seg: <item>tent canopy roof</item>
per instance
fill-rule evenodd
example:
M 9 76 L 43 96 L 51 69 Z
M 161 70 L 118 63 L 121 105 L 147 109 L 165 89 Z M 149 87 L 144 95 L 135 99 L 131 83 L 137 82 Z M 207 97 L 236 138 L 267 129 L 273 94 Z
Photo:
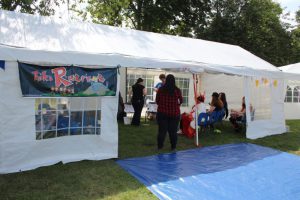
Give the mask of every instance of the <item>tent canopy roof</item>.
M 123 67 L 144 66 L 142 65 L 149 66 L 153 68 L 159 68 L 159 66 L 164 66 L 164 68 L 173 68 L 171 67 L 179 68 L 183 66 L 187 66 L 189 68 L 198 68 L 197 64 L 178 62 L 172 62 L 165 60 L 156 60 L 143 58 L 131 57 L 115 54 L 105 54 L 87 53 L 71 51 L 53 51 L 39 50 L 35 50 L 24 48 L 13 47 L 0 44 L 0 60 L 11 61 L 19 61 L 44 65 L 77 65 L 89 67 L 117 67 L 121 62 Z
M 280 67 L 279 68 L 279 69 L 285 72 L 293 73 L 297 73 L 300 74 L 300 63 L 297 63 L 288 65 Z
M 30 62 L 62 63 L 66 64 L 115 66 L 120 65 L 126 67 L 155 68 L 176 68 L 180 69 L 187 68 L 196 72 L 208 71 L 251 76 L 273 76 L 280 77 L 280 72 L 276 67 L 238 46 L 202 40 L 147 32 L 96 24 L 71 21 L 64 21 L 49 17 L 45 17 L 0 10 L 0 44 L 27 48 L 24 49 L 1 47 L 1 54 L 6 52 L 7 58 Z
M 288 65 L 284 66 L 278 68 L 285 73 L 284 74 L 285 79 L 291 80 L 300 81 L 300 63 L 296 63 L 294 64 L 293 64 Z

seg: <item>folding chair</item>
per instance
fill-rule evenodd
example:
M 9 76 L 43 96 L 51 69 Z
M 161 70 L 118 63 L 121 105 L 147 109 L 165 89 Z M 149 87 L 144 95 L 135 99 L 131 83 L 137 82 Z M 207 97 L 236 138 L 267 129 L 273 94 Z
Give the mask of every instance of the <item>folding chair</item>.
M 126 113 L 126 117 L 124 117 L 124 124 L 128 125 L 130 124 L 134 113 L 134 109 L 132 105 L 130 104 L 124 104 L 124 112 Z
M 200 126 L 200 134 L 202 131 L 205 132 L 205 130 L 209 124 L 209 114 L 207 113 L 200 113 L 198 117 L 198 126 Z
M 156 117 L 157 109 L 157 104 L 153 101 L 146 101 L 146 106 L 145 119 L 145 123 L 146 121 L 149 117 L 150 115 L 154 116 L 155 115 Z

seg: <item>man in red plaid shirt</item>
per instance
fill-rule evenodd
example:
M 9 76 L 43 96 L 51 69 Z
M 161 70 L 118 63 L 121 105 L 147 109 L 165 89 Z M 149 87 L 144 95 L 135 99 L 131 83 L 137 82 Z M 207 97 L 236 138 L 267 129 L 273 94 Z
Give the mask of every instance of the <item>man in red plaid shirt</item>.
M 166 82 L 164 86 L 159 89 L 156 96 L 156 102 L 158 106 L 157 112 L 158 132 L 157 143 L 158 141 L 158 149 L 164 148 L 163 146 L 166 134 L 168 131 L 170 137 L 171 149 L 174 150 L 176 149 L 177 141 L 177 129 L 180 118 L 180 106 L 183 100 L 181 92 L 179 88 L 175 84 L 175 77 L 170 74 L 166 78 Z

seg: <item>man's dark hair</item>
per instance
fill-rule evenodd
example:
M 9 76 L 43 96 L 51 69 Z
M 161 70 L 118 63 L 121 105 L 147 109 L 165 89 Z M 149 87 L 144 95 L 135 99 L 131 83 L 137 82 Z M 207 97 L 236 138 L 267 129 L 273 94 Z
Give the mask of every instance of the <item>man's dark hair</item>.
M 159 77 L 160 81 L 162 79 L 164 79 L 166 78 L 165 74 L 160 74 Z

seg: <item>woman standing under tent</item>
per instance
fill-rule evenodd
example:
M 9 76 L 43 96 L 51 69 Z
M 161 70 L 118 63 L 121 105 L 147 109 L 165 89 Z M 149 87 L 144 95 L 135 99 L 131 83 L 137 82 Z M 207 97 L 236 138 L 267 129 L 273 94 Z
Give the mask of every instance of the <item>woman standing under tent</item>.
M 134 113 L 131 125 L 138 126 L 140 125 L 140 120 L 141 114 L 144 104 L 144 97 L 146 94 L 146 90 L 144 85 L 143 84 L 143 80 L 142 78 L 138 78 L 136 83 L 132 86 L 132 100 L 131 98 L 133 109 L 134 107 Z
M 157 112 L 158 132 L 157 141 L 158 149 L 162 149 L 164 144 L 165 137 L 167 132 L 169 133 L 170 142 L 172 151 L 176 149 L 177 141 L 177 129 L 180 118 L 180 106 L 183 101 L 182 95 L 180 90 L 175 84 L 175 77 L 170 73 L 166 78 L 166 82 L 163 87 L 158 90 L 156 98 L 156 102 L 158 106 Z

